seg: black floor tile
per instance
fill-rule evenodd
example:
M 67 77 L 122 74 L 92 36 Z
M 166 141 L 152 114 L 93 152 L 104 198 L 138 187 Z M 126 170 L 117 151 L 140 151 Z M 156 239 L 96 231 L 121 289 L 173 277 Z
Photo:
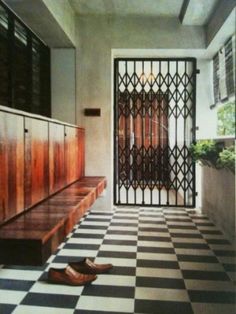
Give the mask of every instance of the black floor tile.
M 172 269 L 179 269 L 179 265 L 178 262 L 174 261 L 155 260 L 142 260 L 138 259 L 137 262 L 137 267 L 142 267 L 155 268 Z
M 62 256 L 57 255 L 53 260 L 53 263 L 64 263 L 66 264 L 70 262 L 75 262 L 82 261 L 84 258 L 85 257 L 69 256 L 64 256 L 60 255 Z M 94 258 L 87 256 L 89 259 L 93 260 Z
M 136 272 L 136 267 L 132 267 L 118 266 L 113 266 L 113 267 L 109 272 L 109 274 L 117 275 L 134 276 L 135 276 Z
M 230 280 L 228 276 L 225 272 L 211 271 L 207 271 L 189 270 L 182 270 L 182 272 L 184 279 L 188 279 L 205 280 L 227 281 Z
M 135 303 L 135 312 L 139 313 L 160 314 L 178 314 L 176 313 L 183 314 L 193 314 L 193 311 L 190 303 L 184 302 L 178 302 L 162 301 L 142 300 L 136 300 Z
M 117 227 L 138 227 L 138 220 L 136 223 L 124 222 L 125 223 L 117 222 L 111 222 L 110 225 L 112 227 L 116 226 Z
M 104 238 L 104 234 L 97 234 L 81 233 L 74 233 L 71 238 L 78 238 L 93 239 L 102 239 Z
M 188 239 L 192 238 L 196 238 L 201 239 L 203 238 L 201 234 L 199 233 L 191 233 L 193 234 L 187 233 L 176 233 L 170 232 L 170 234 L 172 237 L 181 238 L 188 238 Z
M 154 232 L 167 232 L 168 234 L 168 228 L 152 227 L 148 228 L 150 227 L 139 227 L 139 231 Z
M 100 245 L 94 244 L 86 244 L 86 242 L 85 240 L 85 244 L 67 243 L 63 246 L 63 249 L 67 249 L 82 250 L 93 250 L 97 251 L 99 249 Z
M 59 297 L 57 294 L 37 293 L 33 293 L 29 292 L 22 301 L 21 304 L 25 305 L 29 305 L 42 306 L 48 307 L 69 308 L 73 308 L 76 306 L 79 296 L 65 295 L 60 294 Z
M 85 224 L 81 224 L 79 227 L 79 229 L 86 229 L 101 230 L 106 230 L 107 228 L 107 226 L 93 225 Z
M 107 297 L 120 298 L 134 298 L 135 290 L 135 288 L 133 287 L 117 286 L 113 286 L 99 285 L 93 284 L 91 285 L 85 286 L 85 288 L 83 290 L 82 295 L 91 296 Z
M 82 310 L 78 309 L 80 310 L 76 310 L 75 309 L 74 314 L 121 314 L 119 310 L 118 308 L 117 311 L 118 312 L 114 312 L 108 311 L 110 312 L 104 311 L 100 311 L 86 310 Z M 133 314 L 133 311 L 132 313 L 130 312 L 125 312 L 125 314 Z
M 191 290 L 189 291 L 188 291 L 191 302 L 208 303 L 221 303 L 236 304 L 236 294 L 233 292 L 227 291 L 203 291 L 195 290 Z
M 124 233 L 124 230 L 112 230 L 108 229 L 107 232 L 107 234 L 110 234 L 117 235 L 115 234 L 120 235 L 124 235 L 125 232 L 125 235 L 137 235 L 138 231 L 125 231 Z
M 179 254 L 177 255 L 178 261 L 183 262 L 181 261 L 192 262 L 209 263 L 218 263 L 218 261 L 216 257 L 214 256 L 197 255 L 188 255 L 182 254 L 184 255 Z
M 99 251 L 97 255 L 99 257 L 121 258 L 127 258 L 136 259 L 136 253 L 134 252 L 125 252 L 119 251 L 121 252 L 105 251 Z
M 149 247 L 145 246 L 138 246 L 138 252 L 143 252 L 158 253 L 171 254 L 175 254 L 175 250 L 173 248 L 169 248 L 155 247 L 147 246 Z
M 0 289 L 13 290 L 23 291 L 27 291 L 30 290 L 30 289 L 34 283 L 34 281 L 22 280 L 18 280 L 10 279 L 12 280 L 6 279 L 0 279 Z
M 200 230 L 202 234 L 206 234 L 217 235 L 223 235 L 223 233 L 221 231 L 217 230 Z
M 214 244 L 225 245 L 229 244 L 229 245 L 231 244 L 228 240 L 224 239 L 206 239 L 207 243 L 210 244 Z
M 193 224 L 193 226 L 183 225 L 172 225 L 172 224 L 167 226 L 172 229 L 176 229 L 191 230 L 196 230 L 196 228 Z
M 236 272 L 236 264 L 225 264 L 227 263 L 223 264 L 223 266 L 226 272 L 227 271 L 232 272 Z
M 213 251 L 217 257 L 218 256 L 232 257 L 236 257 L 236 251 L 230 250 L 213 250 Z
M 3 314 L 11 314 L 14 310 L 16 307 L 16 305 L 10 304 L 0 304 L 0 313 Z
M 99 218 L 94 218 L 89 216 L 85 218 L 86 222 L 110 222 L 111 220 L 111 218 L 101 218 L 103 219 Z
M 204 249 L 209 250 L 209 246 L 207 244 L 201 243 L 183 243 L 175 242 L 173 243 L 175 248 L 179 248 L 194 249 Z

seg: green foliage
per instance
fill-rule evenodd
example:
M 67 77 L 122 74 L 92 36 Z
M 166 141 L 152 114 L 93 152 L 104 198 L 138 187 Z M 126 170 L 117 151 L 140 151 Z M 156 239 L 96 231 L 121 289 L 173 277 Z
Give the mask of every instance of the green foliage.
M 217 114 L 218 121 L 217 132 L 218 135 L 235 135 L 235 105 L 233 102 L 229 102 L 218 109 Z
M 235 172 L 235 151 L 234 146 L 229 146 L 231 147 L 224 148 L 214 141 L 212 140 L 201 140 L 203 141 L 199 141 L 195 144 L 190 145 L 190 152 L 192 157 L 194 161 L 199 161 L 204 165 L 205 165 L 217 168 L 226 168 L 234 172 Z
M 199 141 L 195 144 L 192 144 L 190 148 L 190 151 L 192 155 L 194 161 L 198 161 L 199 160 L 203 163 L 210 163 L 213 165 L 215 165 L 220 151 L 218 147 L 214 141 L 212 140 L 201 140 L 203 141 Z
M 229 146 L 231 147 L 226 148 L 221 152 L 219 153 L 219 157 L 217 163 L 218 167 L 223 168 L 227 168 L 232 171 L 235 172 L 235 147 L 233 146 Z

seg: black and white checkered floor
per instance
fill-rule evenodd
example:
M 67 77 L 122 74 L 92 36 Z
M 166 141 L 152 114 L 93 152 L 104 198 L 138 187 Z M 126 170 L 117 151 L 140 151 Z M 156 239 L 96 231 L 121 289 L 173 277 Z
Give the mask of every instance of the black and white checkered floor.
M 236 271 L 235 250 L 218 229 L 210 222 L 206 216 L 182 209 L 127 208 L 123 207 L 110 212 L 104 212 L 92 211 L 85 216 L 69 236 L 66 242 L 59 247 L 56 255 L 50 257 L 47 264 L 42 267 L 32 267 L 0 266 L 0 314 L 12 313 L 17 314 L 104 314 L 126 313 L 179 314 L 236 314 L 236 306 L 235 277 Z M 46 280 L 48 267 L 65 267 L 68 261 L 74 261 L 83 257 L 89 257 L 99 263 L 114 263 L 114 268 L 109 274 L 99 275 L 96 281 L 85 287 L 74 287 L 48 284 Z

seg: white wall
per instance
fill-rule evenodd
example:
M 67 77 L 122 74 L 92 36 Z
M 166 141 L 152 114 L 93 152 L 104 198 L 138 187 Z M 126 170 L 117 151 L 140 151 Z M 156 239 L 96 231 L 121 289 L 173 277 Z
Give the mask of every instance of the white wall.
M 77 54 L 77 116 L 79 124 L 85 127 L 86 133 L 86 175 L 105 175 L 108 180 L 108 184 L 106 196 L 100 199 L 95 206 L 100 209 L 111 209 L 113 201 L 113 197 L 112 193 L 113 189 L 113 150 L 112 146 L 113 142 L 113 85 L 112 80 L 113 76 L 112 71 L 112 49 L 126 48 L 127 49 L 158 49 L 166 48 L 173 49 L 182 49 L 205 48 L 205 40 L 203 28 L 199 27 L 182 26 L 177 19 L 136 18 L 98 17 L 80 16 L 77 20 L 77 26 L 78 34 L 77 39 L 78 43 Z M 83 109 L 88 107 L 101 108 L 102 113 L 101 117 L 83 117 Z
M 75 68 L 75 48 L 66 48 L 64 49 L 51 49 L 51 92 L 52 118 L 64 121 L 70 123 L 75 124 L 76 122 L 75 105 L 76 107 L 75 98 L 76 100 L 75 89 L 75 81 L 76 77 Z

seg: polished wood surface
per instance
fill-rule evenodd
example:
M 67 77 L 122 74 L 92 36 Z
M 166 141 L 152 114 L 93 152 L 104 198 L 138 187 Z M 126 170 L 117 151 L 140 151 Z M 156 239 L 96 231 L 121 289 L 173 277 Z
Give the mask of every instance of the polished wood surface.
M 10 218 L 24 210 L 24 121 L 23 117 L 12 114 L 5 113 L 0 111 L 0 223 Z
M 25 120 L 25 208 L 28 208 L 49 196 L 49 164 L 48 129 L 48 122 L 30 118 L 26 117 Z
M 42 265 L 57 248 L 74 226 L 98 197 L 106 186 L 106 181 L 104 177 L 84 177 L 85 169 L 85 147 L 84 143 L 85 137 L 84 129 L 74 126 L 35 116 L 30 117 L 21 112 L 5 112 L 0 107 L 0 264 Z
M 0 263 L 28 265 L 42 265 L 52 253 L 56 250 L 58 246 L 65 238 L 79 220 L 98 197 L 106 186 L 106 179 L 103 177 L 84 177 L 31 209 L 0 228 Z
M 61 189 L 65 186 L 66 182 L 65 181 L 65 127 L 66 126 L 54 123 L 50 123 L 49 126 L 49 194 L 52 194 Z
M 78 179 L 79 179 L 79 173 L 78 148 L 78 140 L 79 142 L 78 133 L 78 129 L 73 128 L 66 125 L 65 130 L 65 162 L 66 180 L 66 184 L 69 184 L 73 182 Z

